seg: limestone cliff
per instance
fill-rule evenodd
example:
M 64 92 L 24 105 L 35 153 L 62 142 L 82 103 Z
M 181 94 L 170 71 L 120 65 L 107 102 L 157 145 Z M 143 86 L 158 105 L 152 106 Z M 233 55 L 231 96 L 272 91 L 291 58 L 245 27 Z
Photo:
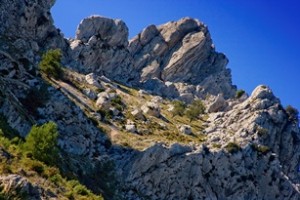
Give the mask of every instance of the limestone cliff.
M 160 95 L 172 98 L 187 95 L 186 89 L 182 88 L 193 87 L 192 92 L 187 92 L 193 97 L 204 97 L 208 94 L 214 95 L 223 94 L 225 98 L 233 97 L 235 93 L 235 88 L 232 84 L 230 70 L 226 67 L 228 60 L 224 55 L 215 51 L 208 29 L 204 24 L 197 20 L 189 18 L 183 18 L 176 22 L 170 22 L 160 26 L 151 25 L 145 29 L 138 35 L 128 42 L 128 27 L 120 20 L 113 20 L 98 16 L 93 16 L 83 20 L 78 27 L 75 40 L 71 40 L 72 57 L 80 63 L 77 67 L 80 71 L 85 73 L 92 72 L 103 75 L 120 82 L 137 85 Z
M 136 155 L 132 163 L 129 163 L 128 171 L 123 172 L 128 192 L 126 198 L 131 199 L 228 199 L 299 199 L 299 171 L 298 173 L 300 150 L 299 141 L 300 137 L 298 124 L 293 121 L 289 121 L 286 113 L 282 108 L 279 101 L 272 93 L 270 89 L 264 86 L 259 86 L 245 102 L 236 106 L 230 112 L 211 113 L 207 126 L 206 133 L 209 139 L 201 146 L 182 146 L 175 144 L 170 147 L 158 144 Z M 138 191 L 139 195 L 133 191 Z
M 83 19 L 79 25 L 74 39 L 66 40 L 53 24 L 50 9 L 55 0 L 2 0 L 0 4 L 0 50 L 0 114 L 5 116 L 6 122 L 24 138 L 33 125 L 53 121 L 58 125 L 60 154 L 64 158 L 58 167 L 70 177 L 77 178 L 95 192 L 104 194 L 106 199 L 300 199 L 299 159 L 300 137 L 298 119 L 282 107 L 279 100 L 267 86 L 258 86 L 250 96 L 235 97 L 236 89 L 232 84 L 230 70 L 226 67 L 228 60 L 224 54 L 216 52 L 207 27 L 199 20 L 187 18 L 157 26 L 151 25 L 128 42 L 128 28 L 123 21 L 94 16 Z M 51 48 L 59 48 L 63 51 L 64 77 L 58 80 L 48 77 L 42 76 L 38 69 L 38 64 L 43 53 Z M 13 183 L 22 191 L 31 192 L 37 199 L 56 195 L 48 193 L 28 179 L 22 170 L 12 173 L 8 170 L 5 174 L 0 176 L 1 185 L 7 187 L 6 193 L 15 189 L 7 186 Z M 195 99 L 201 99 L 207 108 L 193 118 L 189 118 L 184 114 L 191 106 Z M 184 101 L 185 111 L 175 117 L 172 99 Z

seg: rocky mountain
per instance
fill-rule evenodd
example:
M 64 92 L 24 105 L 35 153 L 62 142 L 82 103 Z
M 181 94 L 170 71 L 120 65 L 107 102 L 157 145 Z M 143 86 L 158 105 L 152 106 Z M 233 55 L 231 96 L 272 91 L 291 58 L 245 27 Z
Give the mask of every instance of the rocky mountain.
M 16 192 L 39 199 L 98 199 L 91 192 L 102 195 L 106 199 L 300 199 L 299 155 L 300 135 L 297 109 L 291 107 L 284 108 L 268 86 L 258 86 L 249 97 L 232 84 L 230 69 L 226 68 L 228 61 L 225 55 L 216 51 L 206 25 L 195 19 L 187 18 L 157 26 L 153 25 L 146 28 L 133 39 L 128 40 L 128 28 L 122 20 L 109 19 L 101 16 L 92 16 L 84 19 L 80 22 L 74 39 L 65 39 L 59 29 L 54 26 L 50 11 L 55 1 L 51 0 L 18 0 L 8 1 L 2 0 L 0 4 L 0 50 L 0 133 L 0 159 L 1 163 L 0 172 L 1 195 L 8 198 L 20 197 Z M 21 156 L 22 142 L 33 125 L 46 123 L 50 121 L 57 123 L 59 134 L 58 141 L 60 160 L 55 166 L 47 166 L 27 155 Z M 41 71 L 39 64 L 49 50 L 58 48 L 62 54 L 62 76 L 56 79 Z M 77 180 L 91 190 L 83 189 L 79 185 L 64 181 L 63 178 Z M 6 136 L 8 132 L 16 134 L 19 142 Z M 51 171 L 60 174 L 61 178 L 52 178 Z
M 235 88 L 232 84 L 230 70 L 226 67 L 228 60 L 225 55 L 216 52 L 209 33 L 206 26 L 198 20 L 188 18 L 184 18 L 176 22 L 172 22 L 159 26 L 152 25 L 143 30 L 141 33 L 128 42 L 128 29 L 123 21 L 109 19 L 99 16 L 92 16 L 81 21 L 76 32 L 76 38 L 70 41 L 72 58 L 77 61 L 77 69 L 83 73 L 95 73 L 99 75 L 104 75 L 112 79 L 123 83 L 141 87 L 164 97 L 179 98 L 186 101 L 190 101 L 196 97 L 203 98 L 208 94 L 214 95 L 221 94 L 226 98 L 233 97 L 235 93 Z

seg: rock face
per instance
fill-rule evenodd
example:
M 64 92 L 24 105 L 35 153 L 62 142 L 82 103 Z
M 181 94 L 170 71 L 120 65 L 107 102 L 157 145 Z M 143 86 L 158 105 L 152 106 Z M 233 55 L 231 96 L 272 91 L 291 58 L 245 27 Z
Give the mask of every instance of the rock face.
M 300 197 L 299 175 L 297 171 L 299 167 L 300 145 L 300 134 L 297 122 L 289 121 L 287 115 L 281 106 L 279 101 L 267 86 L 259 86 L 246 101 L 227 113 L 211 114 L 209 127 L 214 129 L 208 133 L 208 139 L 202 146 L 194 147 L 175 145 L 168 147 L 161 144 L 156 145 L 137 155 L 124 175 L 126 182 L 126 191 L 125 198 L 132 199 L 204 199 L 208 198 L 213 199 L 296 199 Z
M 203 93 L 207 93 L 215 95 L 223 93 L 226 99 L 233 95 L 234 88 L 231 84 L 231 79 L 230 70 L 226 68 L 228 61 L 224 54 L 217 53 L 214 49 L 211 38 L 206 26 L 197 20 L 189 18 L 184 18 L 176 22 L 170 22 L 160 26 L 150 26 L 143 30 L 144 31 L 131 40 L 128 48 L 135 61 L 134 69 L 140 74 L 140 81 L 144 82 L 150 79 L 157 78 L 163 81 L 186 83 L 192 85 L 199 85 L 203 87 Z
M 53 20 L 49 11 L 55 2 L 54 0 L 22 1 L 9 1 L 5 0 L 1 2 L 0 9 L 0 17 L 1 21 L 0 34 L 0 50 L 7 52 L 6 57 L 9 55 L 16 60 L 21 62 L 26 68 L 28 64 L 34 62 L 38 54 L 37 52 L 50 48 L 60 48 L 67 52 L 67 44 L 60 32 L 53 24 Z M 6 54 L 0 53 L 1 56 Z
M 53 4 L 54 0 L 2 0 L 0 4 L 0 113 L 5 116 L 9 125 L 25 137 L 33 124 L 40 124 L 50 121 L 57 123 L 59 130 L 59 145 L 70 158 L 67 167 L 96 191 L 103 192 L 103 188 L 95 183 L 98 176 L 113 171 L 117 180 L 120 199 L 300 199 L 299 159 L 300 155 L 300 134 L 298 121 L 291 118 L 269 88 L 265 86 L 258 86 L 249 98 L 233 99 L 236 90 L 231 81 L 230 70 L 225 67 L 228 61 L 224 55 L 215 51 L 211 38 L 206 26 L 197 20 L 188 18 L 158 26 L 150 25 L 128 43 L 128 30 L 123 21 L 94 16 L 84 19 L 79 26 L 75 38 L 67 42 L 54 26 L 49 10 Z M 116 81 L 141 88 L 139 95 L 157 94 L 164 97 L 177 98 L 190 103 L 195 97 L 204 99 L 208 95 L 214 96 L 208 107 L 209 113 L 205 122 L 198 122 L 206 136 L 204 142 L 186 146 L 175 144 L 168 146 L 159 143 L 143 151 L 139 151 L 111 144 L 107 138 L 85 114 L 90 108 L 82 108 L 75 103 L 76 95 L 70 95 L 66 88 L 46 86 L 36 70 L 40 55 L 44 50 L 57 47 L 62 49 L 65 57 L 64 61 L 68 66 L 88 75 L 76 82 L 83 82 L 101 91 L 103 85 Z M 136 118 L 134 123 L 123 124 L 126 119 L 121 119 L 125 130 L 136 133 L 141 138 L 152 131 L 145 128 L 150 117 L 159 122 L 151 126 L 170 132 L 164 102 L 161 97 L 156 97 L 131 114 Z M 1 187 L 7 193 L 20 190 L 30 194 L 31 199 L 50 199 L 44 191 L 20 175 L 1 175 L 0 180 Z M 110 106 L 117 93 L 106 91 L 98 95 L 87 87 L 83 91 L 95 107 L 107 109 L 118 115 L 117 111 Z M 0 159 L 4 160 L 13 156 L 0 149 Z M 101 121 L 101 115 L 94 110 L 88 114 Z M 191 127 L 185 126 L 181 132 L 191 134 Z M 115 127 L 112 135 L 117 138 L 120 134 Z M 113 185 L 109 176 L 104 176 L 109 186 Z M 181 135 L 177 138 L 196 136 L 196 132 L 191 135 Z M 112 119 L 112 125 L 117 124 L 117 119 Z M 107 160 L 114 164 L 105 166 Z M 144 120 L 143 112 L 149 119 Z M 92 170 L 99 172 L 96 177 Z M 119 199 L 111 195 L 109 199 Z M 102 168 L 96 168 L 100 162 Z
M 57 123 L 61 133 L 59 142 L 61 148 L 74 155 L 85 155 L 90 157 L 97 152 L 105 150 L 100 144 L 106 140 L 102 134 L 84 114 L 80 108 L 73 104 L 62 92 L 51 87 L 46 86 L 43 80 L 36 76 L 38 74 L 36 68 L 39 61 L 41 53 L 50 48 L 60 48 L 65 56 L 64 62 L 68 61 L 69 45 L 53 24 L 50 9 L 53 5 L 55 1 L 51 0 L 38 0 L 34 1 L 24 0 L 5 1 L 0 2 L 0 17 L 2 22 L 0 28 L 0 111 L 6 118 L 11 127 L 17 130 L 24 138 L 33 124 L 41 124 L 49 121 L 53 121 Z M 88 147 L 89 145 L 93 150 Z
M 76 32 L 76 39 L 71 40 L 72 58 L 78 62 L 79 71 L 86 73 L 94 72 L 100 75 L 104 75 L 115 80 L 125 83 L 132 79 L 133 79 L 134 73 L 132 73 L 132 64 L 131 57 L 127 49 L 128 43 L 128 29 L 123 21 L 110 19 L 99 16 L 92 16 L 83 20 L 82 20 Z
M 25 178 L 19 175 L 17 175 L 11 174 L 13 175 L 1 176 L 0 177 L 0 185 L 2 189 L 1 194 L 3 194 L 8 199 L 12 199 L 29 198 L 33 200 L 48 199 L 58 199 L 53 193 L 47 192 L 40 188 L 36 185 L 34 185 L 31 183 Z
M 218 53 L 215 50 L 209 33 L 206 26 L 197 20 L 189 18 L 184 18 L 176 22 L 170 22 L 160 26 L 151 25 L 145 29 L 128 43 L 127 39 L 128 35 L 128 30 L 125 24 L 120 20 L 113 20 L 98 16 L 93 16 L 83 20 L 78 27 L 75 40 L 71 40 L 72 57 L 78 62 L 77 68 L 82 72 L 87 73 L 93 72 L 123 83 L 136 85 L 157 94 L 170 98 L 176 98 L 183 95 L 182 100 L 198 97 L 204 98 L 206 94 L 216 95 L 222 93 L 225 98 L 234 97 L 236 87 L 232 86 L 230 70 L 226 68 L 228 61 L 224 54 Z M 199 90 L 182 95 L 182 84 L 197 87 Z

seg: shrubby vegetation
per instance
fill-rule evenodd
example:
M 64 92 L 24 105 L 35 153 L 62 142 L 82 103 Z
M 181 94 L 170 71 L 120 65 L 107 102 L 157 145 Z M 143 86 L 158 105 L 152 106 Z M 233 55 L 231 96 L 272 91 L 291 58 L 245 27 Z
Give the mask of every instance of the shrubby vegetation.
M 252 144 L 251 146 L 253 150 L 257 151 L 259 153 L 264 155 L 265 154 L 269 152 L 270 150 L 270 148 L 269 147 L 264 145 Z
M 26 141 L 24 145 L 25 150 L 32 154 L 33 158 L 34 158 L 47 164 L 51 165 L 55 165 L 56 162 L 58 157 L 58 150 L 57 143 L 58 133 L 57 126 L 54 122 L 50 122 L 40 126 L 38 126 L 34 125 L 29 133 L 26 138 Z
M 59 79 L 62 75 L 62 65 L 61 63 L 62 53 L 60 49 L 53 49 L 55 50 L 50 50 L 45 53 L 42 57 L 42 59 L 40 63 L 39 62 L 39 67 L 40 71 L 46 75 L 46 76 L 56 78 L 54 79 Z
M 179 115 L 179 116 L 183 116 L 186 108 L 186 106 L 184 102 L 177 100 L 173 101 L 172 103 L 174 107 L 172 111 L 172 115 L 174 116 Z
M 243 90 L 237 90 L 236 93 L 236 98 L 239 99 L 244 93 L 245 95 L 245 91 Z
M 234 154 L 232 153 L 236 153 L 241 150 L 241 148 L 238 144 L 233 142 L 229 142 L 225 147 L 225 148 L 228 152 Z
M 174 100 L 172 103 L 172 104 L 174 107 L 172 111 L 171 112 L 173 117 L 176 116 L 186 116 L 190 121 L 194 120 L 198 118 L 200 114 L 204 114 L 205 112 L 205 107 L 202 101 L 198 99 L 199 100 L 194 100 L 191 104 L 187 105 L 183 102 L 178 100 Z
M 204 114 L 205 112 L 205 107 L 202 101 L 200 100 L 194 100 L 187 108 L 185 112 L 185 114 L 190 120 L 190 121 L 194 120 L 198 118 L 200 114 Z
M 7 138 L 7 136 L 11 136 L 11 133 L 4 133 L 4 131 L 11 132 L 13 129 L 9 127 L 5 120 L 4 116 L 0 121 L 0 149 L 3 153 L 0 162 L 0 175 L 11 174 L 19 174 L 27 178 L 31 182 L 35 183 L 38 182 L 40 187 L 57 195 L 59 199 L 80 199 L 103 200 L 102 196 L 93 194 L 90 190 L 76 180 L 68 180 L 62 176 L 60 170 L 55 166 L 50 166 L 46 164 L 54 161 L 53 155 L 58 156 L 58 148 L 56 145 L 58 132 L 56 124 L 52 121 L 41 126 L 33 126 L 24 143 L 23 140 L 17 137 L 12 138 Z M 30 199 L 29 194 L 15 191 L 4 192 L 3 188 L 0 188 L 0 199 Z

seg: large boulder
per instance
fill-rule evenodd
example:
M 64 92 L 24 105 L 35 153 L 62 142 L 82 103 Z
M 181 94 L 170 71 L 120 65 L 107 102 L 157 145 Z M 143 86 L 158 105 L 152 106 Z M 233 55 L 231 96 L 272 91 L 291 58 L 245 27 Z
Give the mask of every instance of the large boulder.
M 125 23 L 121 20 L 115 20 L 99 16 L 92 16 L 82 20 L 79 25 L 77 30 L 75 39 L 70 39 L 71 52 L 72 58 L 78 62 L 75 66 L 78 70 L 85 73 L 95 73 L 98 75 L 104 75 L 111 79 L 120 81 L 124 83 L 128 82 L 129 79 L 133 79 L 135 75 L 132 71 L 132 63 L 130 54 L 127 50 L 128 40 L 128 29 Z
M 99 16 L 92 16 L 82 20 L 77 29 L 75 38 L 76 40 L 80 40 L 85 43 L 87 43 L 90 39 L 94 39 L 91 37 L 95 36 L 99 38 L 110 46 L 127 46 L 128 44 L 128 29 L 126 25 L 123 21 L 118 19 L 114 20 L 112 19 Z

